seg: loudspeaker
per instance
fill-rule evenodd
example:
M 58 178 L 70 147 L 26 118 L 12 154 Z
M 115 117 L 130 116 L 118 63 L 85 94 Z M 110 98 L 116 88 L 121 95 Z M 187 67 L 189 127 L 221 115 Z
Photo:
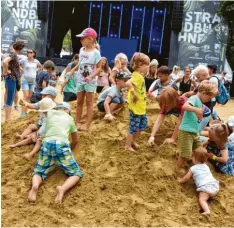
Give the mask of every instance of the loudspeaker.
M 172 5 L 172 15 L 171 26 L 172 30 L 176 32 L 180 32 L 182 30 L 182 26 L 183 14 L 184 1 L 174 1 Z
M 37 9 L 38 19 L 44 21 L 46 21 L 48 18 L 49 6 L 49 2 L 47 1 L 37 1 Z

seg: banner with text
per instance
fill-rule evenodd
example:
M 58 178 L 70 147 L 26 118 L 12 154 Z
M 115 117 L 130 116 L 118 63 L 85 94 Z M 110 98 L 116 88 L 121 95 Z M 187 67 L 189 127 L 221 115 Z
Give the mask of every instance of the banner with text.
M 228 34 L 228 30 L 227 26 L 223 23 L 221 19 L 217 14 L 217 9 L 220 3 L 219 1 L 185 1 L 184 4 L 183 20 L 182 27 L 182 31 L 179 33 L 172 32 L 170 48 L 169 66 L 171 67 L 175 64 L 182 67 L 189 66 L 192 68 L 196 67 L 199 64 L 214 64 L 218 66 L 218 72 L 223 71 L 226 51 L 226 46 Z
M 2 45 L 1 43 L 2 48 L 8 51 L 11 44 L 17 40 L 24 40 L 26 44 L 26 48 L 24 50 L 25 53 L 28 48 L 32 48 L 37 51 L 37 55 L 41 56 L 45 56 L 46 36 L 46 30 L 47 24 L 38 19 L 37 12 L 37 0 L 2 0 L 1 3 L 1 16 L 2 22 L 1 26 L 2 30 Z

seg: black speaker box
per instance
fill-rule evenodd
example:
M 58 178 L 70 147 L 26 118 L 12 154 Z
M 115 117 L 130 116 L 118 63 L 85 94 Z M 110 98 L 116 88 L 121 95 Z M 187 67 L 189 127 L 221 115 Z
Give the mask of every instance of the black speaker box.
M 48 19 L 49 7 L 49 2 L 47 1 L 37 1 L 37 9 L 38 19 L 44 21 L 46 21 Z
M 172 30 L 176 32 L 180 32 L 182 28 L 183 12 L 184 1 L 174 1 L 172 5 L 172 13 L 171 26 Z

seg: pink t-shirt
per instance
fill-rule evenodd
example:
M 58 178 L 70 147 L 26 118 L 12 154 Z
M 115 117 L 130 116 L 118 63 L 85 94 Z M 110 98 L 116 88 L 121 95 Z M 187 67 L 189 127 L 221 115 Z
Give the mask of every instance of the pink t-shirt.
M 109 72 L 107 73 L 106 74 L 103 70 L 98 77 L 97 84 L 99 86 L 109 86 Z M 110 69 L 109 70 L 110 72 Z

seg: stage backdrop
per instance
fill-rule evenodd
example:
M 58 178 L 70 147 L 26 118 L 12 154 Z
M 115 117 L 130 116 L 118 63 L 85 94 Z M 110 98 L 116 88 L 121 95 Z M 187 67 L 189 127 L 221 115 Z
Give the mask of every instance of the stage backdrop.
M 46 38 L 47 24 L 38 19 L 37 12 L 37 0 L 1 0 L 1 21 L 2 37 L 2 45 L 1 43 L 2 48 L 8 51 L 10 46 L 14 41 L 19 40 L 24 40 L 26 44 L 26 48 L 24 50 L 24 54 L 28 48 L 34 48 L 37 52 L 37 56 L 45 56 L 46 47 Z
M 224 68 L 224 64 L 226 51 L 226 45 L 228 34 L 228 28 L 217 15 L 217 9 L 220 3 L 221 2 L 215 1 L 185 1 L 184 4 L 182 31 L 179 33 L 171 32 L 171 38 L 169 60 L 169 66 L 178 65 L 182 67 L 188 66 L 188 65 L 192 68 L 196 67 L 199 64 L 216 64 L 218 67 L 218 72 L 222 72 Z

